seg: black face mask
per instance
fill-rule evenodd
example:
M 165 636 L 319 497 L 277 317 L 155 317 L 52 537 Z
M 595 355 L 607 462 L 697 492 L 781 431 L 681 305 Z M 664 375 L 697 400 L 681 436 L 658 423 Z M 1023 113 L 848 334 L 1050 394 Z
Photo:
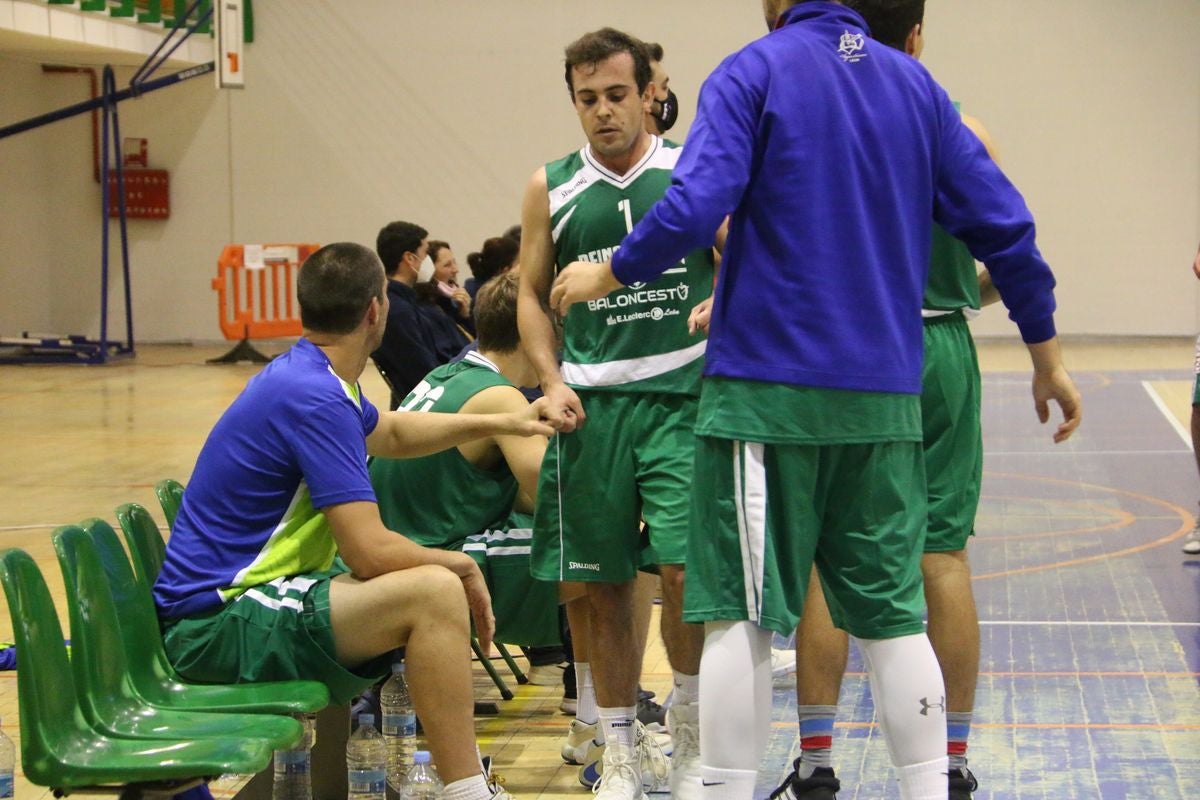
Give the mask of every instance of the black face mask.
M 654 119 L 660 135 L 665 133 L 673 127 L 678 117 L 678 100 L 674 92 L 668 89 L 666 100 L 653 99 L 651 107 L 651 115 Z

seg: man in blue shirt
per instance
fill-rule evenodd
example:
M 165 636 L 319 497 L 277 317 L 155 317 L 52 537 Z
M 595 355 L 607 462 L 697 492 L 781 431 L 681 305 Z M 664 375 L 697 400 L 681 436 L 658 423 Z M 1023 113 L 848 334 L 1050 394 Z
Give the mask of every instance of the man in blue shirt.
M 770 717 L 770 630 L 789 634 L 798 618 L 814 560 L 826 584 L 833 621 L 858 639 L 870 672 L 876 706 L 905 799 L 947 797 L 946 720 L 942 677 L 923 627 L 920 561 L 926 506 L 919 397 L 923 346 L 921 309 L 934 221 L 965 243 L 988 270 L 1032 354 L 1035 408 L 1045 422 L 1053 400 L 1065 414 L 1054 438 L 1064 441 L 1080 423 L 1079 395 L 1061 363 L 1053 320 L 1053 276 L 1036 248 L 1033 220 L 1021 198 L 930 75 L 910 57 L 871 40 L 863 18 L 834 1 L 763 0 L 770 34 L 727 58 L 708 78 L 670 190 L 638 223 L 608 264 L 571 264 L 557 277 L 550 302 L 558 311 L 637 281 L 652 280 L 690 248 L 711 244 L 721 219 L 732 214 L 713 310 L 700 407 L 684 619 L 706 624 L 701 682 L 701 775 L 712 800 L 749 800 Z M 751 716 L 755 736 L 729 718 L 740 712 Z M 581 409 L 551 408 L 565 419 Z
M 383 335 L 388 309 L 385 273 L 374 252 L 353 243 L 323 246 L 302 265 L 297 284 L 304 338 L 254 377 L 213 428 L 201 452 L 181 507 L 154 592 L 168 654 L 180 673 L 196 681 L 230 683 L 306 678 L 325 681 L 335 702 L 343 703 L 387 673 L 391 650 L 404 646 L 413 698 L 437 765 L 454 800 L 483 800 L 508 794 L 486 783 L 474 742 L 470 640 L 472 619 L 485 648 L 495 630 L 489 593 L 475 561 L 465 554 L 421 547 L 383 527 L 367 471 L 367 454 L 407 457 L 429 454 L 482 436 L 552 434 L 553 429 L 539 421 L 539 405 L 504 414 L 379 413 L 363 394 L 357 380 Z

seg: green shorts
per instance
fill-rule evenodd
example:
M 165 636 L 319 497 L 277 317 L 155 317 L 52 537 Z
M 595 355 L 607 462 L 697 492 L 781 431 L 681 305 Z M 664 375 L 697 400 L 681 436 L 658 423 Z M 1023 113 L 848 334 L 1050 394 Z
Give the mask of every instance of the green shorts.
M 346 570 L 336 566 L 328 571 L 279 580 L 253 588 L 213 611 L 165 623 L 163 635 L 166 653 L 178 672 L 190 680 L 203 683 L 238 683 L 314 679 L 327 685 L 333 704 L 344 704 L 390 672 L 390 652 L 351 669 L 338 663 L 330 617 L 329 586 L 332 579 Z
M 694 451 L 697 398 L 663 393 L 582 392 L 578 393 L 587 414 L 586 426 L 572 433 L 556 435 L 550 442 L 541 469 L 534 525 L 532 575 L 542 580 L 618 583 L 633 579 L 640 565 L 685 563 Z M 640 545 L 640 525 L 643 518 L 650 531 L 649 550 Z
M 869 639 L 893 638 L 923 632 L 924 595 L 920 563 L 926 514 L 926 497 L 921 446 L 918 442 L 809 445 L 776 445 L 697 437 L 692 536 L 689 543 L 684 608 L 684 621 L 748 620 L 787 636 L 794 631 L 801 613 L 813 562 L 819 568 L 833 622 L 854 636 Z
M 929 510 L 924 552 L 953 552 L 965 549 L 969 537 L 973 535 L 975 518 L 979 505 L 983 457 L 980 417 L 981 389 L 977 355 L 967 322 L 961 313 L 926 319 L 924 327 L 925 350 L 921 400 Z
M 468 537 L 461 549 L 478 563 L 491 593 L 493 610 L 496 621 L 495 639 L 501 642 L 529 647 L 561 645 L 558 605 L 558 582 L 535 580 L 530 573 L 530 555 L 532 536 L 532 515 L 513 512 L 501 525 L 493 529 Z
M 1194 367 L 1194 379 L 1192 405 L 1200 405 L 1200 336 L 1198 336 L 1195 344 Z

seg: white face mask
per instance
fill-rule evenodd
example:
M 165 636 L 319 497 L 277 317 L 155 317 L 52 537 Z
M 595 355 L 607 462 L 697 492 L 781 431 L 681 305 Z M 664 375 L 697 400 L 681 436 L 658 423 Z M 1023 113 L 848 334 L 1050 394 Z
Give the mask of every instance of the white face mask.
M 431 258 L 427 255 L 418 267 L 417 282 L 424 282 L 428 281 L 434 276 L 434 263 Z

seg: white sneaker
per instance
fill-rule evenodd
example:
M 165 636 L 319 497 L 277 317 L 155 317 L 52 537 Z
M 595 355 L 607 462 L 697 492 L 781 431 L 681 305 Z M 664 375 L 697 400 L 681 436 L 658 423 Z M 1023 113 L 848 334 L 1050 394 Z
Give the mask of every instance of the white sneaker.
M 1185 554 L 1194 555 L 1200 554 L 1200 524 L 1198 524 L 1185 539 L 1182 549 Z
M 666 735 L 649 733 L 640 722 L 636 722 L 636 733 L 634 751 L 637 755 L 641 773 L 641 781 L 644 791 L 653 793 L 669 791 L 671 762 L 663 749 L 662 740 L 670 740 Z M 601 744 L 589 751 L 578 774 L 579 781 L 584 787 L 594 788 L 601 780 L 607 768 L 607 746 Z
M 599 727 L 598 723 L 587 724 L 577 718 L 571 721 L 567 734 L 561 746 L 560 753 L 563 760 L 566 764 L 583 765 L 588 763 L 589 751 L 594 749 L 598 752 L 593 758 L 599 758 L 601 751 L 602 745 L 595 742 Z
M 796 671 L 796 657 L 794 648 L 780 649 L 782 648 L 772 648 L 771 653 L 772 677 L 776 679 L 782 678 Z
M 682 705 L 672 705 L 667 712 L 668 727 L 672 737 L 673 747 L 670 765 L 670 789 L 673 800 L 698 800 L 702 792 L 700 751 L 699 746 L 699 713 L 698 704 L 690 703 Z
M 531 666 L 525 673 L 529 684 L 540 686 L 561 686 L 567 664 L 564 662 L 557 664 Z
M 648 800 L 643 789 L 643 780 L 637 765 L 640 747 L 636 745 L 632 750 L 613 745 L 605 748 L 602 774 L 593 787 L 593 794 L 602 800 Z

